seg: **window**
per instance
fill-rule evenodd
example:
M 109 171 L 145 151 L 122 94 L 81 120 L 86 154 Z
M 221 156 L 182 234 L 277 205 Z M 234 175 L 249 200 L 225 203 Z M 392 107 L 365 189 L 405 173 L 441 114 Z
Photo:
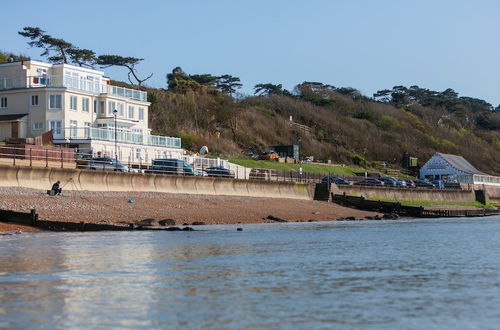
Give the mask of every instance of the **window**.
M 31 106 L 38 106 L 39 104 L 39 100 L 38 95 L 31 95 Z
M 84 122 L 84 130 L 85 138 L 90 138 L 91 134 L 91 123 L 89 122 Z
M 89 112 L 90 101 L 89 98 L 83 98 L 82 101 L 82 111 L 85 112 Z
M 130 119 L 134 119 L 135 113 L 134 114 L 135 110 L 133 106 L 129 106 L 128 109 L 128 118 Z
M 77 110 L 77 97 L 75 96 L 70 96 L 70 109 L 73 110 Z
M 99 104 L 100 110 L 100 112 L 103 116 L 105 113 L 105 101 L 100 101 L 100 106 Z
M 118 103 L 117 106 L 118 106 L 117 111 L 118 109 L 118 116 L 124 117 L 122 116 L 124 116 L 124 104 L 122 103 Z
M 7 108 L 7 97 L 0 97 L 0 108 Z
M 37 123 L 33 123 L 33 129 L 34 131 L 43 130 L 43 123 L 41 122 L 35 122 Z
M 138 109 L 139 113 L 138 116 L 139 114 L 139 120 L 142 121 L 144 120 L 144 108 L 140 108 Z
M 113 115 L 113 112 L 116 108 L 116 102 L 112 101 L 108 101 L 108 115 Z
M 77 135 L 77 121 L 73 120 L 70 120 L 70 136 L 72 137 L 76 137 Z
M 49 109 L 61 109 L 61 95 L 49 95 Z

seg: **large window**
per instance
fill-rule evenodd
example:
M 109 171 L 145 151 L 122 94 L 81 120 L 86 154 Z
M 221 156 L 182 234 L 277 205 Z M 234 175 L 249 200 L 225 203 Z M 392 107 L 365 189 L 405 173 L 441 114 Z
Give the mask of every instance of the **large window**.
M 70 96 L 70 109 L 73 110 L 77 110 L 77 97 L 75 96 Z
M 135 110 L 133 106 L 129 106 L 128 109 L 128 118 L 130 119 L 134 119 L 135 115 Z
M 116 108 L 116 102 L 112 101 L 108 101 L 108 115 L 113 115 L 113 112 Z
M 0 97 L 0 108 L 7 108 L 7 97 Z
M 139 120 L 142 121 L 144 120 L 144 108 L 139 108 L 138 111 L 139 111 L 138 116 L 139 116 Z
M 49 109 L 61 109 L 61 95 L 49 95 Z
M 31 99 L 30 97 L 31 103 L 30 101 L 31 106 L 38 106 L 39 104 L 39 99 L 38 95 L 31 95 Z
M 90 99 L 88 98 L 83 98 L 82 101 L 82 111 L 85 112 L 89 112 L 90 103 Z
M 71 137 L 76 137 L 77 135 L 77 121 L 74 120 L 70 120 L 70 133 Z
M 118 116 L 119 116 L 123 117 L 124 115 L 124 105 L 123 103 L 119 103 L 117 104 Z

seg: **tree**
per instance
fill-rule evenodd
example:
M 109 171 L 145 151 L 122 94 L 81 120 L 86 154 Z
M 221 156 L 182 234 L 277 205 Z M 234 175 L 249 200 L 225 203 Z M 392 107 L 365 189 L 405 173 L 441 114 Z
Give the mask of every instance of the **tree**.
M 33 41 L 27 43 L 32 47 L 36 47 L 44 49 L 41 56 L 47 56 L 49 61 L 53 63 L 68 63 L 68 59 L 67 52 L 69 49 L 74 48 L 72 44 L 62 39 L 55 38 L 45 33 L 45 31 L 37 27 L 24 27 L 23 30 L 18 32 L 20 35 L 28 38 Z M 54 55 L 50 55 L 54 53 Z
M 217 77 L 216 87 L 222 92 L 228 95 L 232 96 L 236 91 L 236 89 L 239 89 L 243 86 L 240 82 L 240 78 L 231 76 L 227 74 Z
M 254 94 L 261 96 L 266 95 L 273 95 L 271 94 L 278 95 L 282 95 L 283 91 L 282 84 L 274 85 L 276 84 L 268 83 L 263 83 L 261 84 L 257 84 L 254 86 L 254 90 L 255 90 Z
M 67 50 L 67 54 L 70 58 L 72 62 L 77 64 L 81 67 L 93 67 L 96 61 L 96 56 L 94 51 L 87 49 L 86 49 L 71 48 Z
M 194 80 L 187 74 L 183 71 L 181 67 L 175 67 L 171 73 L 167 74 L 167 84 L 170 91 L 184 94 L 189 90 L 196 90 L 201 87 L 200 83 Z
M 140 63 L 143 59 L 131 57 L 124 57 L 117 55 L 101 55 L 97 57 L 96 62 L 99 65 L 104 68 L 114 66 L 119 66 L 127 68 L 129 70 L 128 75 L 129 83 L 134 84 L 132 81 L 131 76 L 137 81 L 137 85 L 141 86 L 145 81 L 152 77 L 153 73 L 151 73 L 148 77 L 144 79 L 140 79 L 137 74 L 135 66 Z
M 201 85 L 208 87 L 215 87 L 218 79 L 219 78 L 210 74 L 196 74 L 194 75 L 189 75 L 189 78 L 195 81 Z

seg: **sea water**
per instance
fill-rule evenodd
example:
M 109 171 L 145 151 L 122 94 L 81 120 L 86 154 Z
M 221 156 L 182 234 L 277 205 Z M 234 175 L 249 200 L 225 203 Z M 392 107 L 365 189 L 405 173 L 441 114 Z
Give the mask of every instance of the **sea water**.
M 160 328 L 191 329 L 261 328 L 304 329 L 338 328 L 399 329 L 494 329 L 500 328 L 500 217 L 478 218 L 382 221 L 295 223 L 251 225 L 200 226 L 193 232 L 144 232 L 28 233 L 0 237 L 0 328 L 96 329 L 109 328 L 145 329 Z

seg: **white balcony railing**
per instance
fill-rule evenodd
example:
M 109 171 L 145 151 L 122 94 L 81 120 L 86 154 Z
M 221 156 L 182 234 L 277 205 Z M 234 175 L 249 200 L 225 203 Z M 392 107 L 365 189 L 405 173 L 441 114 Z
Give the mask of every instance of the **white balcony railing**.
M 102 84 L 98 81 L 89 80 L 85 78 L 68 76 L 53 75 L 51 76 L 29 76 L 25 78 L 13 77 L 0 77 L 0 90 L 23 88 L 50 87 L 64 87 L 71 89 L 97 94 L 106 94 L 114 96 L 126 98 L 143 102 L 147 102 L 147 92 L 104 84 Z
M 181 138 L 154 135 L 140 134 L 118 129 L 116 132 L 116 141 L 120 143 L 127 143 L 140 145 L 155 146 L 173 148 L 181 148 Z M 115 129 L 108 129 L 85 127 L 71 127 L 60 130 L 62 132 L 54 132 L 54 140 L 60 140 L 64 139 L 88 140 L 115 141 Z

